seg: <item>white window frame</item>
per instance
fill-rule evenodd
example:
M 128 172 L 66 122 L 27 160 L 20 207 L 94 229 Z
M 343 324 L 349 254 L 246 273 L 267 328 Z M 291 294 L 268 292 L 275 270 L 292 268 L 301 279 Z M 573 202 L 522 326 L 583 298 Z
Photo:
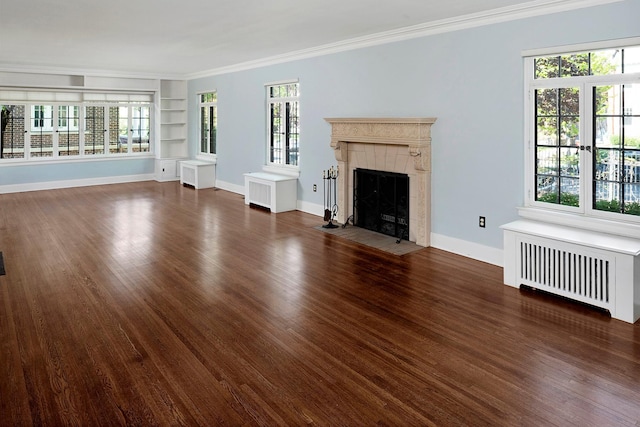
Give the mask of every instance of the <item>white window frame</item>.
M 603 49 L 622 48 L 640 45 L 640 37 L 633 38 L 551 48 L 523 51 L 524 62 L 524 162 L 525 183 L 524 192 L 524 206 L 518 210 L 521 217 L 546 222 L 640 238 L 640 217 L 636 216 L 596 210 L 591 205 L 592 191 L 589 187 L 593 176 L 591 168 L 592 152 L 580 150 L 580 165 L 584 166 L 580 175 L 580 207 L 573 207 L 535 201 L 536 188 L 535 175 L 535 140 L 536 124 L 534 119 L 535 105 L 534 93 L 536 89 L 565 87 L 578 87 L 580 91 L 580 139 L 591 145 L 593 139 L 591 123 L 593 114 L 593 87 L 600 85 L 640 84 L 640 73 L 597 76 L 569 77 L 550 79 L 534 79 L 534 57 L 561 55 L 576 52 L 594 51 Z
M 271 162 L 271 108 L 272 104 L 278 103 L 284 106 L 288 102 L 297 103 L 298 121 L 301 117 L 300 110 L 300 101 L 301 97 L 300 93 L 300 84 L 298 79 L 273 82 L 265 84 L 266 108 L 265 106 L 266 114 L 265 159 L 265 166 L 262 170 L 294 175 L 298 175 L 300 170 L 300 164 L 301 160 L 300 153 L 300 140 L 298 139 L 298 150 L 297 165 L 292 165 L 284 162 Z M 297 85 L 297 96 L 292 97 L 270 98 L 270 89 L 275 86 L 290 85 L 293 84 Z M 297 137 L 300 137 L 300 129 Z M 301 127 L 299 123 L 299 128 Z
M 198 153 L 195 157 L 202 160 L 217 162 L 218 140 L 217 136 L 218 130 L 218 125 L 217 123 L 218 117 L 217 94 L 217 90 L 209 90 L 197 93 L 198 109 Z M 215 137 L 215 152 L 213 153 L 206 151 L 202 151 L 201 144 L 203 139 L 201 123 L 202 124 L 202 108 L 213 108 L 215 111 L 215 126 L 216 130 Z M 202 101 L 202 95 L 215 94 L 214 101 Z M 210 147 L 210 128 L 207 137 L 207 146 Z

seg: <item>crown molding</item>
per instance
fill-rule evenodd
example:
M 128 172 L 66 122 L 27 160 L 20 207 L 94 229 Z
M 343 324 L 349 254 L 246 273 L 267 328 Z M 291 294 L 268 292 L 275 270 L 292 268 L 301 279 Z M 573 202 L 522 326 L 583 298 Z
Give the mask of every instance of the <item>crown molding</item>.
M 349 39 L 312 48 L 299 50 L 283 54 L 190 74 L 184 77 L 188 80 L 247 70 L 299 60 L 352 50 L 444 33 L 456 31 L 515 20 L 597 6 L 624 1 L 625 0 L 536 0 L 530 2 L 452 18 L 435 21 L 378 33 L 372 35 Z
M 186 74 L 139 73 L 113 70 L 82 69 L 74 68 L 67 68 L 47 66 L 43 66 L 16 64 L 3 64 L 0 60 L 0 72 L 15 73 L 38 74 L 63 75 L 91 77 L 118 78 L 152 80 L 183 80 L 187 78 Z

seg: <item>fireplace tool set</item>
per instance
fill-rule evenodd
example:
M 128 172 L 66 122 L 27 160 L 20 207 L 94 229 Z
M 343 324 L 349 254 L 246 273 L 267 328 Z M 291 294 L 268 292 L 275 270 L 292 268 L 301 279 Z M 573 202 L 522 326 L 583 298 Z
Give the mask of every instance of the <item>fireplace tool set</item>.
M 339 226 L 333 223 L 338 210 L 337 201 L 337 186 L 338 168 L 331 167 L 327 170 L 323 170 L 323 184 L 325 204 L 324 216 L 324 220 L 329 222 L 321 227 L 325 228 L 336 228 Z

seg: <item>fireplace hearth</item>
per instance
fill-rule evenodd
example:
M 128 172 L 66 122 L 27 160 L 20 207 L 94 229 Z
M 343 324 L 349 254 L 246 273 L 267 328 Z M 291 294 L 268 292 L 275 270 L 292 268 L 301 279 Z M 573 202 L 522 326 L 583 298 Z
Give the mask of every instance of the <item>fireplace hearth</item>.
M 395 237 L 399 240 L 409 240 L 409 175 L 403 174 L 358 168 L 354 170 L 354 182 L 353 201 L 354 211 L 353 224 L 357 226 L 387 235 Z

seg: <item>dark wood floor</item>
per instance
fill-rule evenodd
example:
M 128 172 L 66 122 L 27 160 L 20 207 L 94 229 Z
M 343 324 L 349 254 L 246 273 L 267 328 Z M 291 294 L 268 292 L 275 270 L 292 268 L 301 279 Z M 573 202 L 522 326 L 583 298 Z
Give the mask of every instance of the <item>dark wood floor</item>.
M 550 297 L 503 286 L 501 269 L 429 247 L 399 258 L 313 229 L 322 219 L 299 212 L 271 214 L 246 207 L 240 195 L 211 189 L 196 191 L 171 183 L 141 183 L 0 195 L 0 249 L 4 256 L 6 275 L 0 277 L 0 425 L 335 425 L 608 426 L 640 425 L 640 325 L 626 324 L 590 309 Z

